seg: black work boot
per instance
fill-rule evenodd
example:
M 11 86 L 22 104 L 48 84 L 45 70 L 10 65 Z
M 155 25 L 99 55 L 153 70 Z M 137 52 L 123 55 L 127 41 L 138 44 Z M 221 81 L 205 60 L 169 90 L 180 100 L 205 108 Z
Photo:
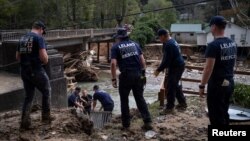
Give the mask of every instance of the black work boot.
M 56 119 L 56 117 L 50 114 L 50 112 L 46 113 L 42 113 L 42 122 L 50 124 L 52 121 Z
M 167 108 L 163 110 L 158 114 L 163 115 L 175 114 L 175 112 L 174 108 L 168 109 Z
M 129 126 L 127 127 L 121 127 L 121 131 L 127 132 L 125 131 L 130 131 L 130 127 Z
M 148 123 L 144 123 L 144 124 L 141 128 L 144 130 L 149 131 L 147 130 L 152 130 L 153 129 L 152 124 L 151 122 L 146 122 Z
M 175 108 L 180 111 L 185 111 L 187 108 L 187 104 L 185 103 L 180 103 L 182 104 L 178 104 Z
M 31 125 L 31 118 L 27 116 L 26 117 L 22 117 L 20 125 L 20 129 L 23 130 L 21 129 L 26 130 L 30 129 Z

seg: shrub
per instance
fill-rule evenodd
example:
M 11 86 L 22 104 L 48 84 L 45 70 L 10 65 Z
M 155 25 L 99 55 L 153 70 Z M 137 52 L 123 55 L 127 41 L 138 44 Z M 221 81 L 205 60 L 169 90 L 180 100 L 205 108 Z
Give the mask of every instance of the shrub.
M 153 41 L 155 37 L 155 35 L 158 29 L 162 27 L 160 25 L 157 21 L 153 20 L 145 21 L 145 19 L 143 20 L 138 22 L 135 26 L 135 27 L 132 32 L 130 36 L 132 40 L 136 41 L 137 42 L 141 45 L 141 48 L 144 48 L 145 44 L 147 44 Z
M 233 102 L 238 105 L 248 108 L 250 108 L 250 85 L 240 84 L 241 83 L 236 83 L 235 86 L 234 93 L 232 97 Z
M 152 29 L 145 25 L 141 25 L 137 26 L 132 32 L 131 35 L 131 39 L 138 42 L 141 45 L 142 49 L 145 45 L 146 44 L 151 42 L 154 36 L 154 33 Z

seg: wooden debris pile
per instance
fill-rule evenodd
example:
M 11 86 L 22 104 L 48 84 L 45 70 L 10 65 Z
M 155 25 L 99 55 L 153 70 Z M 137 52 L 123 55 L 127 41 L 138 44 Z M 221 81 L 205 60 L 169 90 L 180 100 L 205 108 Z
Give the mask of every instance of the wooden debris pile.
M 96 67 L 92 67 L 91 65 L 92 61 L 92 57 L 89 51 L 80 51 L 82 52 L 70 53 L 65 53 L 63 57 L 65 69 L 64 67 L 64 73 L 68 81 L 68 88 L 74 88 L 77 83 L 77 82 L 96 81 L 98 80 L 98 76 L 96 72 L 92 69 Z

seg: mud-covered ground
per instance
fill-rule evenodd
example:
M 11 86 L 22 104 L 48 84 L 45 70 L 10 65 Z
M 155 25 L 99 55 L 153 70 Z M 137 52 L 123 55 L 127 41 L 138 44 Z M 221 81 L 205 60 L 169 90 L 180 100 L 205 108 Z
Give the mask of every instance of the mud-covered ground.
M 140 117 L 139 113 L 136 109 L 131 110 L 132 120 L 131 127 L 130 131 L 125 132 L 121 130 L 121 120 L 119 115 L 114 115 L 111 123 L 107 124 L 105 128 L 101 129 L 89 130 L 88 127 L 88 122 L 84 122 L 71 113 L 71 109 L 60 109 L 62 110 L 54 109 L 52 113 L 56 116 L 56 120 L 50 125 L 45 125 L 41 123 L 41 114 L 40 110 L 34 109 L 34 112 L 32 114 L 32 129 L 27 131 L 19 131 L 19 124 L 21 115 L 19 111 L 13 111 L 2 113 L 0 113 L 0 141 L 17 141 L 39 141 L 43 140 L 48 141 L 100 141 L 104 140 L 111 141 L 121 141 L 125 140 L 134 141 L 143 141 L 147 140 L 156 141 L 194 141 L 207 140 L 207 126 L 209 123 L 205 110 L 205 99 L 202 99 L 196 96 L 188 96 L 187 99 L 188 103 L 188 107 L 186 111 L 182 112 L 176 111 L 176 114 L 172 115 L 163 116 L 159 116 L 160 109 L 159 107 L 159 103 L 157 102 L 150 105 L 150 111 L 152 115 L 153 119 L 153 124 L 154 130 L 153 130 L 156 134 L 153 138 L 149 139 L 145 139 L 145 131 L 141 130 L 143 123 Z M 157 83 L 153 82 L 149 83 L 148 88 L 152 88 L 154 85 L 158 85 L 161 79 L 157 79 Z M 232 123 L 235 124 L 246 124 L 250 125 L 250 122 L 243 122 L 239 123 Z M 93 133 L 90 135 L 86 133 L 92 132 Z M 149 82 L 154 79 L 149 79 L 148 83 Z M 152 99 L 156 99 L 155 95 Z M 131 101 L 129 105 L 132 105 Z
M 121 130 L 121 123 L 119 115 L 114 115 L 111 123 L 107 124 L 103 129 L 95 129 L 91 135 L 86 134 L 83 126 L 88 125 L 78 120 L 75 115 L 72 114 L 71 110 L 67 109 L 61 110 L 54 110 L 53 113 L 56 117 L 56 120 L 53 121 L 51 125 L 41 124 L 40 110 L 36 111 L 32 113 L 32 129 L 27 131 L 19 131 L 20 111 L 13 111 L 0 114 L 0 140 L 10 140 L 33 141 L 38 141 L 42 140 L 51 141 L 78 141 L 99 140 L 116 141 L 129 140 L 142 141 L 147 140 L 145 137 L 145 132 L 141 128 L 143 123 L 140 117 L 139 112 L 135 109 L 131 110 L 132 120 L 131 127 L 130 131 L 125 132 Z M 160 140 L 164 141 L 165 140 L 181 140 L 179 141 L 188 140 L 192 141 L 199 140 L 207 140 L 207 130 L 208 120 L 205 113 L 205 105 L 204 101 L 201 102 L 199 97 L 187 97 L 189 106 L 185 112 L 180 112 L 176 111 L 176 114 L 172 115 L 163 116 L 159 116 L 159 103 L 155 103 L 150 106 L 150 110 L 153 117 L 153 121 L 154 131 L 157 133 L 155 137 L 149 140 L 155 141 Z

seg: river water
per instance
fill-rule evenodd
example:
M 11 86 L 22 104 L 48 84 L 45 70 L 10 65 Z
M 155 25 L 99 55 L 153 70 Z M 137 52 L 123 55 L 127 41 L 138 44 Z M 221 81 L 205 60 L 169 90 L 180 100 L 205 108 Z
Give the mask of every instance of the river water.
M 93 91 L 92 89 L 94 85 L 99 85 L 100 89 L 101 89 L 111 94 L 112 98 L 113 99 L 115 104 L 114 111 L 115 114 L 120 114 L 120 99 L 118 89 L 112 87 L 111 78 L 111 73 L 110 75 L 109 71 L 104 71 L 99 74 L 99 78 L 98 82 L 89 82 L 79 83 L 79 86 L 88 90 L 89 94 L 93 95 Z M 160 89 L 160 85 L 163 78 L 163 74 L 162 74 L 156 78 L 152 75 L 153 71 L 152 67 L 151 69 L 147 69 L 147 83 L 146 87 L 144 91 L 144 96 L 147 103 L 151 103 L 157 100 L 158 96 L 158 93 Z M 129 104 L 130 108 L 136 108 L 136 104 L 131 90 L 129 97 Z M 100 104 L 99 101 L 97 106 L 100 107 Z
M 89 94 L 93 95 L 93 93 L 92 89 L 94 85 L 99 85 L 100 89 L 101 89 L 111 94 L 112 98 L 113 99 L 115 104 L 114 111 L 115 114 L 120 114 L 120 99 L 118 91 L 118 89 L 112 87 L 111 79 L 111 75 L 109 70 L 108 70 L 100 72 L 99 74 L 99 78 L 98 82 L 89 82 L 79 83 L 79 86 L 88 90 Z M 164 77 L 164 75 L 162 72 L 156 79 L 153 75 L 154 68 L 150 67 L 148 67 L 146 73 L 147 79 L 147 83 L 146 87 L 144 91 L 144 96 L 147 103 L 151 103 L 157 100 L 158 98 L 158 93 L 160 89 L 160 85 Z M 182 77 L 184 78 L 201 79 L 202 73 L 201 71 L 193 70 L 188 70 L 186 69 Z M 183 88 L 185 90 L 194 91 L 198 91 L 198 83 L 186 82 L 182 82 Z M 244 75 L 236 75 L 235 77 L 235 81 L 240 83 L 244 83 L 245 84 L 250 85 L 250 76 Z M 136 104 L 133 96 L 131 91 L 129 98 L 129 104 L 130 108 L 136 108 Z M 100 107 L 100 103 L 98 102 L 97 108 Z

